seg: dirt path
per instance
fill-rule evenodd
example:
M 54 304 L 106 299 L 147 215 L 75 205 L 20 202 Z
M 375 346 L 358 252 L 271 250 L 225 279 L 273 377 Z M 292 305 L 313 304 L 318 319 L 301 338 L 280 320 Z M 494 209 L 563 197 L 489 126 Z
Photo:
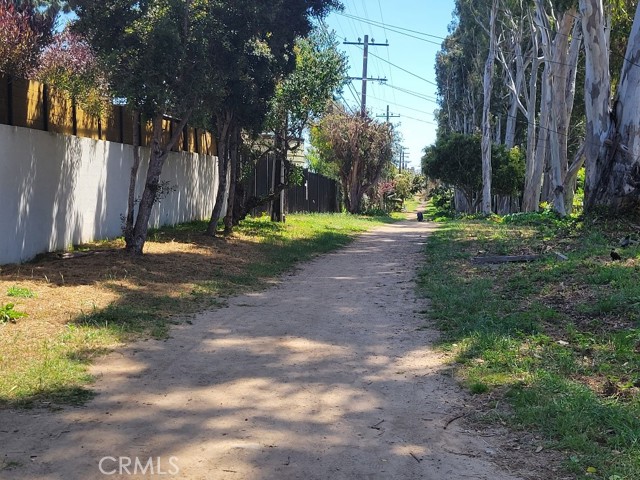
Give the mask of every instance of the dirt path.
M 98 397 L 84 407 L 58 411 L 0 411 L 0 460 L 16 468 L 0 471 L 0 478 L 81 480 L 105 478 L 264 479 L 483 479 L 502 480 L 518 478 L 501 471 L 490 462 L 495 449 L 485 440 L 460 429 L 458 420 L 446 424 L 463 411 L 465 397 L 448 375 L 439 355 L 428 347 L 437 334 L 424 328 L 424 304 L 415 298 L 413 278 L 431 225 L 408 221 L 383 227 L 364 235 L 342 251 L 317 258 L 267 291 L 231 299 L 229 307 L 198 315 L 192 322 L 175 328 L 169 341 L 143 341 L 103 358 L 96 367 Z

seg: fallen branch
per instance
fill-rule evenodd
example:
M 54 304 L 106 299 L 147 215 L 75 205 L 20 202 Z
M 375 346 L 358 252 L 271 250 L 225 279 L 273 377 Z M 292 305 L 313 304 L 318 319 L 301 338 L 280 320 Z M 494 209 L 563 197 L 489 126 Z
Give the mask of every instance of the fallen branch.
M 512 256 L 507 255 L 503 256 L 494 256 L 472 257 L 472 263 L 483 264 L 509 263 L 520 262 L 531 262 L 542 258 L 541 255 L 518 255 Z
M 456 420 L 466 416 L 467 414 L 468 413 L 463 413 L 452 418 L 447 421 L 444 426 L 443 429 L 447 429 L 447 428 L 450 424 Z

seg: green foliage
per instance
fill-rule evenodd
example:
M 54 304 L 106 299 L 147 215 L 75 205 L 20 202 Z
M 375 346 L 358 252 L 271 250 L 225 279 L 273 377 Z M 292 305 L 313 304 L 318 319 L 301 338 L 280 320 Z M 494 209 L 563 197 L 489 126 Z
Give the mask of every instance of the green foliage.
M 12 322 L 14 323 L 19 318 L 27 316 L 27 314 L 22 312 L 17 311 L 13 308 L 16 306 L 12 303 L 8 303 L 0 306 L 0 323 Z
M 394 190 L 395 196 L 403 201 L 410 197 L 412 194 L 413 182 L 414 174 L 406 172 L 408 173 L 397 174 L 394 178 Z
M 13 286 L 7 289 L 7 296 L 12 297 L 29 298 L 33 298 L 35 295 L 30 289 L 23 287 Z
M 103 2 L 95 2 L 91 0 L 75 0 L 73 6 L 78 18 L 73 25 L 73 30 L 83 35 L 92 47 L 109 76 L 108 81 L 115 97 L 126 99 L 129 105 L 151 118 L 159 114 L 171 114 L 180 116 L 189 110 L 199 106 L 214 73 L 207 54 L 211 39 L 220 34 L 211 15 L 209 2 L 203 1 L 153 0 L 149 2 L 123 2 L 119 0 L 107 0 Z
M 306 155 L 307 164 L 310 171 L 335 180 L 339 180 L 339 166 L 335 163 L 324 161 L 318 150 L 315 146 L 311 145 L 307 150 Z
M 292 186 L 298 186 L 304 184 L 304 169 L 302 166 L 294 164 L 289 164 L 287 167 L 287 183 Z
M 422 158 L 422 169 L 426 176 L 456 187 L 463 191 L 470 205 L 475 192 L 481 191 L 482 185 L 481 139 L 478 135 L 465 135 L 454 133 L 449 135 L 439 137 L 435 145 L 425 148 L 425 154 Z M 492 149 L 492 186 L 494 194 L 509 195 L 517 194 L 524 183 L 525 164 L 523 155 L 518 148 L 508 150 L 502 145 L 493 144 Z
M 440 217 L 452 217 L 455 215 L 454 202 L 454 190 L 450 187 L 440 185 L 431 191 L 429 195 L 431 200 L 430 203 L 434 209 L 429 212 L 429 216 L 433 219 Z
M 334 34 L 328 33 L 318 28 L 307 37 L 297 39 L 294 47 L 295 61 L 295 69 L 279 83 L 270 104 L 270 111 L 267 121 L 267 126 L 271 131 L 280 132 L 283 128 L 287 130 L 286 135 L 290 140 L 297 141 L 311 121 L 317 120 L 325 110 L 334 93 L 338 92 L 346 82 L 347 66 L 347 60 L 343 53 L 338 50 Z
M 417 174 L 412 176 L 411 194 L 417 194 L 423 191 L 426 187 L 426 179 L 424 175 Z

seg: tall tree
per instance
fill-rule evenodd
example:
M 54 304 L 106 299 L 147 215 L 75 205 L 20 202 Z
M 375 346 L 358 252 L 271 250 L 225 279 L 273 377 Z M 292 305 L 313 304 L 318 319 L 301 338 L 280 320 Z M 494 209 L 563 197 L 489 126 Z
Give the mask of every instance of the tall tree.
M 239 150 L 243 145 L 242 141 L 234 142 L 234 152 L 226 148 L 232 144 L 226 137 L 239 129 L 247 133 L 272 130 L 276 122 L 262 123 L 269 110 L 273 110 L 273 99 L 277 94 L 276 86 L 296 70 L 296 39 L 306 37 L 312 29 L 311 19 L 324 17 L 331 9 L 339 8 L 340 4 L 335 0 L 292 0 L 267 3 L 256 0 L 245 0 L 231 4 L 221 3 L 224 7 L 216 16 L 222 24 L 235 26 L 227 38 L 210 51 L 210 57 L 215 65 L 219 65 L 218 73 L 221 77 L 223 87 L 218 105 L 213 110 L 219 135 L 221 179 L 226 178 L 226 170 L 230 171 L 227 195 L 219 191 L 207 231 L 211 235 L 215 234 L 217 223 L 222 216 L 222 205 L 226 202 L 225 231 L 230 232 L 235 222 L 242 216 L 247 206 L 236 203 L 237 181 L 241 157 Z M 287 125 L 285 132 L 289 132 L 300 123 L 294 115 L 286 115 Z M 286 142 L 292 138 L 285 134 L 281 140 L 276 139 L 280 152 L 288 150 Z M 298 98 L 299 105 L 303 105 L 305 97 Z M 325 73 L 331 75 L 330 70 Z
M 610 108 L 611 76 L 609 69 L 609 40 L 606 16 L 602 0 L 581 0 L 580 7 L 583 17 L 582 24 L 584 33 L 587 64 L 585 82 L 585 100 L 587 123 L 586 155 L 585 208 L 588 212 L 602 207 L 613 213 L 637 213 L 640 202 L 640 70 L 640 6 L 637 7 L 613 103 Z
M 492 142 L 490 116 L 491 101 L 491 97 L 493 90 L 493 83 L 496 42 L 496 21 L 498 5 L 498 0 L 493 0 L 489 20 L 489 49 L 484 69 L 483 86 L 483 105 L 482 128 L 482 142 L 481 146 L 482 152 L 483 191 L 482 198 L 482 207 L 483 213 L 488 214 L 492 213 L 491 190 L 492 171 L 491 168 L 491 146 Z
M 356 113 L 348 113 L 341 106 L 336 106 L 331 113 L 326 114 L 313 131 L 313 142 L 325 161 L 334 163 L 338 166 L 340 178 L 344 193 L 346 209 L 351 213 L 360 213 L 362 206 L 362 200 L 365 193 L 378 183 L 385 169 L 391 165 L 394 150 L 395 138 L 392 125 L 388 123 L 378 123 L 368 117 L 362 117 Z
M 153 124 L 149 163 L 144 188 L 133 223 L 125 227 L 126 250 L 135 255 L 142 255 L 152 209 L 159 193 L 161 172 L 165 161 L 193 113 L 202 107 L 206 87 L 214 76 L 206 55 L 210 36 L 216 33 L 212 28 L 209 2 L 202 0 L 150 0 L 146 2 L 115 0 L 96 2 L 89 0 L 74 0 L 73 6 L 78 18 L 73 27 L 85 36 L 106 68 L 114 95 L 127 100 L 129 106 L 141 112 Z M 166 137 L 164 126 L 167 115 L 178 119 L 172 135 Z M 135 216 L 129 211 L 128 220 Z
M 303 142 L 303 133 L 325 110 L 329 102 L 346 81 L 347 61 L 343 54 L 338 51 L 335 37 L 324 29 L 318 28 L 307 38 L 299 38 L 295 45 L 296 64 L 295 69 L 277 85 L 275 93 L 270 103 L 270 108 L 266 123 L 266 130 L 271 134 L 276 162 L 276 184 L 272 185 L 274 195 L 279 188 L 278 198 L 274 201 L 272 220 L 283 221 L 284 188 L 287 184 L 287 172 L 281 170 L 288 170 L 287 159 L 288 153 L 297 150 Z

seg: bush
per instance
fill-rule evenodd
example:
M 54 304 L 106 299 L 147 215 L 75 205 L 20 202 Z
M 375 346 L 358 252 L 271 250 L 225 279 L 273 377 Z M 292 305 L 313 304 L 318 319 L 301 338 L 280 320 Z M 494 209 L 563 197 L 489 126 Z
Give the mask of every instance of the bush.
M 451 217 L 455 215 L 454 200 L 454 192 L 453 188 L 445 186 L 439 186 L 430 192 L 431 201 L 436 210 L 435 215 L 440 217 L 444 216 Z

